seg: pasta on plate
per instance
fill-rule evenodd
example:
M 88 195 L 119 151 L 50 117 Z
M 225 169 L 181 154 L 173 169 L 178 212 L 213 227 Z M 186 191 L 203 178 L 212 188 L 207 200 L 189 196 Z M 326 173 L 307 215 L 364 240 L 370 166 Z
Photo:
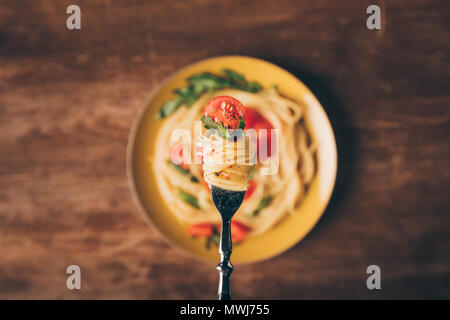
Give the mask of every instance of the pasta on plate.
M 314 146 L 311 142 L 303 118 L 303 107 L 295 102 L 280 95 L 275 88 L 269 88 L 255 93 L 233 89 L 225 89 L 204 94 L 188 108 L 179 108 L 171 116 L 164 120 L 156 138 L 156 149 L 150 161 L 156 176 L 157 185 L 162 197 L 171 210 L 181 222 L 191 226 L 202 224 L 220 225 L 221 219 L 213 204 L 208 183 L 236 190 L 248 190 L 244 202 L 233 218 L 248 229 L 248 236 L 254 236 L 265 232 L 286 216 L 295 212 L 315 174 Z M 230 96 L 240 101 L 248 111 L 247 118 L 249 128 L 254 128 L 257 132 L 257 139 L 268 145 L 268 153 L 266 157 L 259 155 L 256 166 L 246 166 L 241 164 L 229 166 L 220 163 L 220 168 L 214 167 L 213 161 L 202 167 L 202 163 L 186 164 L 175 164 L 171 159 L 174 152 L 179 155 L 183 155 L 182 143 L 170 140 L 175 129 L 187 129 L 191 134 L 193 141 L 189 156 L 200 158 L 206 148 L 212 148 L 214 136 L 206 138 L 207 143 L 199 144 L 203 133 L 196 137 L 195 121 L 201 118 L 206 102 L 215 97 L 223 95 Z M 271 141 L 270 131 L 267 136 L 261 135 L 262 129 L 279 129 L 278 141 Z M 275 163 L 278 169 L 275 174 L 263 174 L 265 168 Z M 212 173 L 223 170 L 224 175 L 219 177 Z M 248 158 L 250 155 L 244 149 L 243 155 Z M 218 158 L 225 155 L 218 153 Z M 250 175 L 250 181 L 245 177 Z M 244 179 L 240 175 L 245 174 Z

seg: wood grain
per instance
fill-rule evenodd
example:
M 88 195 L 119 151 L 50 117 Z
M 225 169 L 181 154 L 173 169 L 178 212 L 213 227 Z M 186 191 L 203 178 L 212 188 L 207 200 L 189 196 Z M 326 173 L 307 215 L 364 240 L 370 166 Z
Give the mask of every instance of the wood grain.
M 325 107 L 337 135 L 339 154 L 339 174 L 335 192 L 323 219 L 305 240 L 281 256 L 257 265 L 238 266 L 232 276 L 233 296 L 238 299 L 381 298 L 450 298 L 449 106 L 450 98 L 448 87 L 450 82 L 448 1 L 384 1 L 282 0 L 217 1 L 209 0 L 177 1 L 75 1 L 82 9 L 82 31 L 68 31 L 65 25 L 67 1 L 0 1 L 0 299 L 47 299 L 214 299 L 218 276 L 213 266 L 186 258 L 167 245 L 146 224 L 133 205 L 126 180 L 125 155 L 128 135 L 133 120 L 149 92 L 167 76 L 186 64 L 206 57 L 227 54 L 251 55 L 274 62 L 294 73 L 310 87 Z M 376 3 L 382 7 L 383 25 L 381 31 L 368 31 L 365 26 L 367 5 Z M 82 269 L 82 291 L 67 291 L 65 267 L 77 263 Z M 382 268 L 382 290 L 374 292 L 366 289 L 366 267 L 373 263 Z M 185 267 L 187 262 L 194 265 L 189 271 Z

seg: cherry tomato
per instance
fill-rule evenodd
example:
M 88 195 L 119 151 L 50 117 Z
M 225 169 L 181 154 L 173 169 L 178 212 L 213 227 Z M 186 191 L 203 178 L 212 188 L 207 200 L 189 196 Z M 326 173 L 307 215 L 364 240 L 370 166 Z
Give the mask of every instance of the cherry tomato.
M 249 228 L 245 225 L 235 220 L 232 220 L 231 223 L 231 231 L 232 241 L 237 243 L 243 241 L 245 238 L 249 230 Z
M 273 127 L 271 123 L 263 116 L 259 112 L 254 109 L 250 107 L 245 107 L 245 113 L 247 118 L 246 125 L 246 129 L 255 129 L 258 136 L 257 146 L 258 150 L 258 159 L 261 161 L 266 161 L 272 155 L 271 148 L 271 130 Z M 260 144 L 267 149 L 267 156 L 259 157 L 259 148 Z M 261 129 L 267 129 L 266 135 L 259 131 Z
M 256 184 L 254 180 L 249 180 L 249 186 L 244 197 L 244 201 L 249 198 L 250 198 L 254 191 L 256 186 Z
M 182 143 L 178 143 L 173 146 L 170 151 L 170 158 L 172 162 L 176 164 L 185 169 L 189 169 L 189 165 L 184 163 L 183 160 L 183 145 Z
M 214 122 L 218 123 L 221 122 L 224 127 L 231 129 L 238 129 L 239 125 L 239 119 L 243 119 L 245 122 L 245 110 L 242 104 L 236 99 L 232 97 L 228 96 L 218 96 L 209 101 L 206 105 L 204 111 L 204 115 L 212 118 Z
M 210 237 L 212 236 L 214 231 L 213 229 L 213 225 L 208 223 L 201 223 L 190 226 L 188 229 L 188 234 L 195 237 Z
M 265 161 L 269 158 L 270 158 L 272 154 L 271 149 L 271 129 L 273 129 L 272 125 L 266 119 L 262 119 L 260 120 L 254 124 L 253 128 L 257 131 L 258 137 L 258 156 L 260 160 L 264 162 Z M 259 151 L 259 147 L 266 148 L 267 148 L 267 152 L 265 156 L 264 153 L 261 157 Z M 260 131 L 260 129 L 264 129 L 268 130 L 266 132 Z
M 261 117 L 259 113 L 254 109 L 246 106 L 245 109 L 245 114 L 246 120 L 245 118 L 246 124 L 246 129 L 253 128 L 253 126 L 257 117 Z

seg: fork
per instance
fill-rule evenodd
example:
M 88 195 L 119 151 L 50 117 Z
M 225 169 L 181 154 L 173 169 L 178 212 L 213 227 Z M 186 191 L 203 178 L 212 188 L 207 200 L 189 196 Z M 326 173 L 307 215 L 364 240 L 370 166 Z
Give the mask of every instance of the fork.
M 221 215 L 222 219 L 222 224 L 219 251 L 221 259 L 217 269 L 220 273 L 218 292 L 218 300 L 231 300 L 230 283 L 230 276 L 234 268 L 230 261 L 230 257 L 232 252 L 231 223 L 232 217 L 242 204 L 246 191 L 231 191 L 222 189 L 212 185 L 211 188 L 211 192 L 214 205 Z

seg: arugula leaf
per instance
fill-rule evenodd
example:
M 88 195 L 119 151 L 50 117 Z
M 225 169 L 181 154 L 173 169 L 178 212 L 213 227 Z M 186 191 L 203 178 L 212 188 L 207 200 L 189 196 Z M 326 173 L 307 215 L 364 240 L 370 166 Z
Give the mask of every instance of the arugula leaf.
M 205 241 L 205 249 L 209 250 L 210 249 L 210 245 L 212 240 L 212 237 L 207 237 Z
M 243 130 L 245 128 L 246 124 L 245 120 L 241 118 L 239 118 L 239 124 L 238 128 Z
M 218 247 L 220 244 L 220 237 L 218 233 L 216 233 L 212 236 L 212 240 Z
M 211 92 L 215 90 L 217 90 L 223 88 L 224 84 L 223 80 L 221 77 L 214 75 L 210 73 L 201 73 L 187 78 L 187 81 L 192 84 L 195 88 L 197 93 L 199 94 L 204 92 L 205 91 Z
M 181 97 L 183 99 L 184 105 L 185 103 L 187 107 L 190 107 L 199 97 L 197 93 L 196 94 L 196 90 L 195 86 L 191 85 L 187 87 L 174 90 L 174 93 Z
M 200 98 L 200 96 L 206 92 L 213 92 L 213 91 L 225 88 L 232 88 L 252 92 L 257 92 L 262 89 L 261 85 L 256 82 L 248 82 L 243 75 L 229 69 L 225 69 L 221 71 L 223 72 L 224 76 L 221 76 L 206 72 L 201 73 L 190 76 L 186 80 L 188 83 L 186 87 L 181 88 L 174 90 L 175 98 L 164 103 L 158 112 L 156 116 L 159 119 L 166 117 L 173 113 L 182 105 L 189 107 Z
M 230 133 L 229 131 L 227 132 L 229 136 L 229 139 L 234 139 L 232 140 L 237 141 L 240 137 L 245 135 L 244 129 L 246 125 L 245 120 L 244 120 L 241 118 L 239 118 L 239 122 L 238 129 L 235 130 Z
M 212 118 L 208 116 L 203 116 L 205 115 L 201 116 L 201 120 L 204 124 L 204 127 L 207 129 L 215 129 L 219 131 L 221 135 L 224 139 L 229 139 L 230 137 L 230 135 L 227 129 L 223 126 L 221 122 L 218 123 L 214 122 Z
M 224 139 L 230 139 L 230 135 L 227 129 L 223 126 L 221 122 L 219 122 L 215 125 L 217 125 L 217 129 L 219 130 L 221 134 Z
M 260 202 L 259 207 L 264 208 L 268 206 L 271 202 L 273 198 L 270 194 L 269 196 L 264 197 Z
M 182 104 L 184 100 L 182 97 L 176 97 L 175 99 L 165 102 L 161 108 L 158 112 L 156 116 L 159 119 L 163 118 L 171 114 L 177 110 Z
M 262 90 L 262 86 L 259 83 L 255 82 L 248 82 L 247 85 L 247 91 L 253 92 L 257 92 L 261 90 Z
M 246 82 L 245 77 L 243 75 L 233 71 L 229 69 L 223 69 L 222 72 L 230 79 L 234 81 Z
M 181 174 L 186 176 L 190 176 L 190 181 L 195 182 L 195 183 L 199 181 L 198 180 L 195 176 L 190 173 L 190 170 L 184 168 L 179 165 L 176 164 L 170 160 L 168 160 L 167 163 L 173 168 Z
M 217 128 L 217 124 L 215 123 L 211 117 L 202 115 L 201 118 L 202 123 L 203 121 L 204 126 L 206 129 L 210 129 Z
M 240 130 L 236 130 L 231 133 L 229 132 L 227 128 L 225 128 L 221 122 L 216 123 L 211 117 L 202 115 L 204 116 L 201 116 L 201 120 L 204 124 L 205 129 L 215 129 L 219 131 L 221 136 L 225 139 L 229 139 L 233 138 L 238 139 L 241 135 L 245 134 L 243 130 L 244 129 L 246 124 L 244 120 L 240 118 L 239 121 L 239 129 L 242 129 Z
M 200 209 L 199 202 L 198 204 L 198 200 L 196 197 L 184 192 L 183 190 L 179 190 L 179 195 L 178 193 L 179 198 L 192 206 L 198 209 Z
M 271 202 L 273 198 L 271 195 L 270 195 L 261 199 L 261 200 L 256 209 L 249 214 L 249 216 L 253 217 L 259 214 L 261 210 L 268 206 Z
M 189 170 L 185 169 L 171 161 L 172 160 L 168 160 L 167 163 L 173 168 L 183 175 L 187 175 L 189 174 Z
M 261 90 L 263 88 L 256 82 L 248 82 L 243 75 L 228 69 L 223 69 L 222 71 L 227 77 L 228 82 L 230 87 L 247 91 L 252 92 L 256 92 Z
M 255 167 L 254 165 L 250 171 L 248 176 L 250 180 L 253 179 L 256 169 L 256 165 Z
M 213 243 L 217 246 L 221 245 L 220 244 L 220 236 L 216 228 L 213 229 L 213 234 L 212 236 L 207 238 L 205 244 L 205 248 L 208 249 L 210 248 L 211 243 Z

